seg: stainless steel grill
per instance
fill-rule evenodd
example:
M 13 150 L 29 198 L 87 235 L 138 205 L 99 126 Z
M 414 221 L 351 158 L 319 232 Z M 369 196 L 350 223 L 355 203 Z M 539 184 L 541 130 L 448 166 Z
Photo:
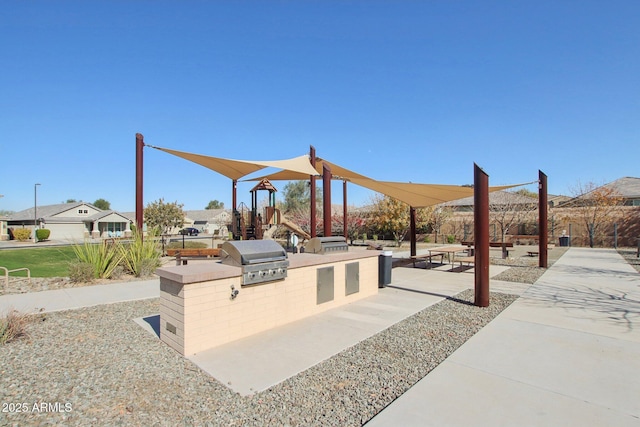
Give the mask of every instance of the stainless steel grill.
M 272 281 L 284 279 L 287 275 L 287 271 L 289 263 L 286 251 L 276 242 L 272 240 L 247 240 L 245 241 L 228 241 L 223 243 L 221 247 L 221 263 L 236 266 L 242 268 L 242 285 L 247 285 Z
M 345 238 L 341 236 L 331 236 L 327 237 L 315 237 L 311 239 L 306 243 L 304 248 L 306 253 L 313 253 L 322 254 L 338 252 L 344 252 L 348 251 L 348 245 Z

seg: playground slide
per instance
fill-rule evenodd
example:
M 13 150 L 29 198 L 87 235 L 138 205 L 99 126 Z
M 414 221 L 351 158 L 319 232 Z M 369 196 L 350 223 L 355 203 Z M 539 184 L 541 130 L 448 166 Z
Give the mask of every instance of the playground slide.
M 288 220 L 285 216 L 280 213 L 279 209 L 277 209 L 277 214 L 279 219 L 279 223 L 298 235 L 298 236 L 308 240 L 312 237 L 296 224 Z

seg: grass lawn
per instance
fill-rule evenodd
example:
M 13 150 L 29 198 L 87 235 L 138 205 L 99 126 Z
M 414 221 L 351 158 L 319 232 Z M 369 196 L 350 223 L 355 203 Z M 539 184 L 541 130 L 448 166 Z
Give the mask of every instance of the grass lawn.
M 68 268 L 68 262 L 75 260 L 76 257 L 71 246 L 61 246 L 63 247 L 32 248 L 9 250 L 0 250 L 0 266 L 5 267 L 10 270 L 25 267 L 30 269 L 31 277 L 66 277 L 69 275 Z M 9 274 L 12 276 L 26 276 L 26 272 L 22 271 Z M 3 275 L 5 271 L 0 271 Z

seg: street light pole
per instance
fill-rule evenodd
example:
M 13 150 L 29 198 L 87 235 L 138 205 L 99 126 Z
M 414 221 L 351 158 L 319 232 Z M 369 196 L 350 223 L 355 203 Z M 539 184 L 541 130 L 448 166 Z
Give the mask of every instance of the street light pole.
M 35 185 L 34 183 L 34 225 L 33 238 L 33 242 L 36 243 L 37 241 L 36 235 L 37 225 L 37 186 L 41 185 L 40 183 L 36 183 Z

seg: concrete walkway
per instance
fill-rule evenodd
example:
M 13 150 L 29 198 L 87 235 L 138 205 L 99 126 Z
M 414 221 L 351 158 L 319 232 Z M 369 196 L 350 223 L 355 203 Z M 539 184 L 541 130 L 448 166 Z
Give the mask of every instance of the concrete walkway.
M 571 248 L 519 299 L 428 375 L 369 422 L 367 426 L 612 426 L 640 426 L 640 276 L 615 250 Z
M 159 285 L 159 278 L 154 279 L 119 283 L 53 290 L 20 294 L 12 294 L 0 296 L 0 316 L 14 309 L 25 313 L 40 312 L 49 312 L 73 309 L 98 305 L 153 298 L 158 298 L 160 294 Z

